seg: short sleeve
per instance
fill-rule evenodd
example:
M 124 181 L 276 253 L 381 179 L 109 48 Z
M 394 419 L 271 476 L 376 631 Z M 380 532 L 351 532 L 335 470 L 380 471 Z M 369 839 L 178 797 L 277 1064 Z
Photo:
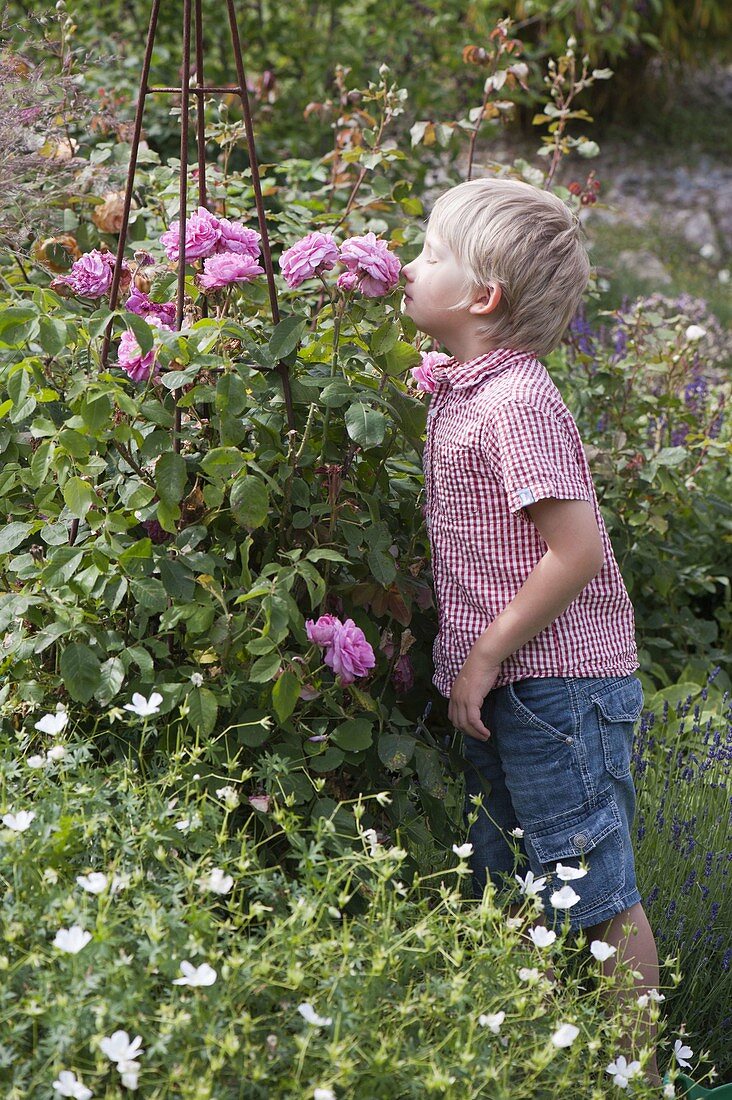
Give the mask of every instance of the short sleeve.
M 592 500 L 592 492 L 575 444 L 566 428 L 553 412 L 518 401 L 509 401 L 494 409 L 484 435 L 486 457 L 494 472 L 504 485 L 510 511 L 517 515 L 525 506 L 546 498 Z

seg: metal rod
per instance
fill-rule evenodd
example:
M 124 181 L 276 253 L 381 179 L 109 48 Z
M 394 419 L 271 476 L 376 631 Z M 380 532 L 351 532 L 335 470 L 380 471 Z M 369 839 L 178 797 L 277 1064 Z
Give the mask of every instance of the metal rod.
M 151 13 L 139 89 L 127 177 L 122 219 L 118 239 L 118 243 L 109 300 L 110 309 L 115 310 L 117 306 L 123 259 L 126 242 L 139 146 L 141 136 L 147 83 L 150 70 L 158 17 L 161 0 L 154 0 Z M 101 358 L 102 365 L 106 367 L 110 346 L 112 326 L 111 320 L 105 332 Z
M 189 93 L 221 93 L 238 94 L 238 89 L 236 85 L 232 86 L 201 86 L 195 85 L 189 89 Z M 182 94 L 182 87 L 158 86 L 149 86 L 144 89 L 147 94 L 157 93 L 178 94 Z
M 198 160 L 198 183 L 199 207 L 207 208 L 206 163 L 205 114 L 204 93 L 202 92 L 196 96 L 196 136 Z M 205 85 L 204 72 L 203 24 L 202 17 L 202 0 L 195 0 L 194 10 L 195 22 L 196 91 Z M 201 295 L 201 308 L 203 318 L 208 317 L 208 300 L 206 295 Z
M 183 9 L 183 37 L 182 86 L 185 90 L 181 98 L 180 182 L 179 193 L 179 238 L 178 275 L 176 309 L 176 330 L 181 331 L 183 318 L 185 289 L 186 257 L 185 245 L 186 237 L 189 124 L 189 100 L 191 29 L 191 0 L 184 0 Z M 178 404 L 181 394 L 180 390 L 174 391 L 175 407 L 173 435 L 173 451 L 179 451 L 180 445 L 181 410 Z
M 239 86 L 238 91 L 242 102 L 254 195 L 262 241 L 262 251 L 268 286 L 273 323 L 278 325 L 280 317 L 263 202 L 247 85 L 236 17 L 233 0 L 227 0 L 227 6 Z M 295 420 L 288 368 L 284 362 L 279 361 L 277 369 L 281 377 L 289 430 L 295 430 Z

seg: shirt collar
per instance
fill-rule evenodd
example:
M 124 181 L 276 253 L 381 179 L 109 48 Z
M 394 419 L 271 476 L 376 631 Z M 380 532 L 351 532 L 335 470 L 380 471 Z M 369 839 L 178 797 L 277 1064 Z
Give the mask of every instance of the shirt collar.
M 432 367 L 432 378 L 437 385 L 453 389 L 464 389 L 482 382 L 487 378 L 512 365 L 527 364 L 535 360 L 535 356 L 530 353 L 503 348 L 495 350 L 465 362 L 460 362 L 453 357 Z

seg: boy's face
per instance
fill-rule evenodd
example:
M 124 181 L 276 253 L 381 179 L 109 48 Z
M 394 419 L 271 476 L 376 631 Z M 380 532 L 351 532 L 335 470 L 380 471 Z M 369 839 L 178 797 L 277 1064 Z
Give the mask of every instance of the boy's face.
M 458 259 L 451 250 L 432 230 L 428 230 L 421 253 L 402 269 L 405 280 L 405 293 L 402 308 L 419 329 L 438 340 L 449 349 L 464 326 L 470 314 L 470 306 L 459 309 L 450 309 L 465 297 L 466 285 L 465 273 Z

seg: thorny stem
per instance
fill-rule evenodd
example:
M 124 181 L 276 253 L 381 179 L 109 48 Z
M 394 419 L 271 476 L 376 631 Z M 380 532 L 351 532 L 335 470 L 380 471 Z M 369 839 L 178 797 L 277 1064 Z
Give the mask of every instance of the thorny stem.
M 549 190 L 563 154 L 561 146 L 563 136 L 567 126 L 567 115 L 574 97 L 583 85 L 587 75 L 587 62 L 583 61 L 582 75 L 579 82 L 575 82 L 576 66 L 574 56 L 570 60 L 570 89 L 565 101 L 562 92 L 562 84 L 564 80 L 564 75 L 558 72 L 553 81 L 553 91 L 556 90 L 556 95 L 551 95 L 561 113 L 557 121 L 557 128 L 554 134 L 554 149 L 551 163 L 544 182 L 544 189 Z

